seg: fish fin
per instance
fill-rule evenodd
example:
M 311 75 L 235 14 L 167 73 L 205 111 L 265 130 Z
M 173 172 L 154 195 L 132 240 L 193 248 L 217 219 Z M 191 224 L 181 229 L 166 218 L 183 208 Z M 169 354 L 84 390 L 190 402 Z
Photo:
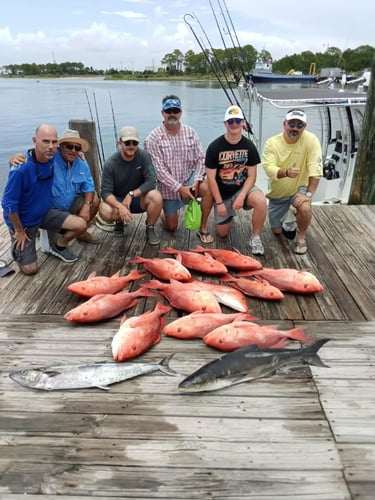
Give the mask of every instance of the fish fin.
M 61 372 L 56 370 L 52 370 L 46 369 L 47 370 L 43 370 L 43 374 L 44 373 L 50 377 L 53 377 L 61 375 Z
M 241 253 L 237 248 L 233 247 L 232 250 L 237 253 L 241 255 L 243 255 Z
M 96 272 L 94 271 L 95 272 L 90 273 L 87 279 L 88 280 L 92 279 L 96 277 Z
M 121 318 L 120 325 L 122 325 L 126 320 L 126 315 L 125 315 Z
M 194 249 L 190 249 L 190 251 L 201 253 L 206 251 L 207 250 L 203 247 L 199 245 L 197 245 Z
M 118 271 L 111 276 L 111 278 L 116 278 L 120 276 L 120 270 Z
M 317 353 L 322 346 L 330 340 L 329 338 L 325 338 L 317 341 L 313 343 L 302 349 L 303 356 L 305 360 L 307 360 L 309 364 L 316 366 L 323 367 L 330 367 L 324 363 L 323 362 Z
M 316 355 L 306 358 L 308 362 L 308 364 L 319 367 L 323 367 L 330 368 L 330 366 L 325 364 L 317 354 Z
M 179 375 L 178 372 L 177 372 L 171 368 L 170 369 L 169 363 L 172 358 L 175 354 L 175 353 L 170 354 L 172 355 L 163 358 L 159 363 L 159 369 L 165 374 L 173 376 Z
M 110 389 L 110 387 L 106 386 L 95 386 L 98 388 L 102 390 L 109 391 Z

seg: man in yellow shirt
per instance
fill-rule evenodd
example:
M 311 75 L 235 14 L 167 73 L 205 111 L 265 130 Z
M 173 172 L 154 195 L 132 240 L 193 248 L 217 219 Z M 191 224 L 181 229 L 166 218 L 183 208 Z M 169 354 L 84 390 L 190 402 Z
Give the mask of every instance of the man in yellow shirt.
M 320 143 L 316 135 L 306 130 L 307 122 L 306 113 L 300 109 L 292 109 L 286 114 L 283 124 L 283 131 L 267 140 L 263 149 L 262 165 L 269 179 L 269 190 L 267 194 L 269 201 L 268 211 L 271 228 L 274 234 L 278 235 L 282 233 L 289 239 L 294 239 L 294 253 L 301 255 L 306 253 L 307 247 L 305 236 L 312 217 L 311 200 L 318 186 L 322 171 L 322 152 Z M 282 226 L 290 210 L 295 213 L 297 230 Z

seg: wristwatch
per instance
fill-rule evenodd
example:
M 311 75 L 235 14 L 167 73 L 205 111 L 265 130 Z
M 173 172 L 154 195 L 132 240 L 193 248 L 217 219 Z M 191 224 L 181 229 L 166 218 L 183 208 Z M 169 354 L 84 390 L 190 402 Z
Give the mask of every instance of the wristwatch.
M 312 196 L 312 193 L 308 191 L 304 194 L 309 198 L 313 197 Z
M 130 190 L 132 191 L 129 191 L 128 195 L 129 193 L 129 197 L 130 195 L 133 199 L 134 195 L 134 191 Z

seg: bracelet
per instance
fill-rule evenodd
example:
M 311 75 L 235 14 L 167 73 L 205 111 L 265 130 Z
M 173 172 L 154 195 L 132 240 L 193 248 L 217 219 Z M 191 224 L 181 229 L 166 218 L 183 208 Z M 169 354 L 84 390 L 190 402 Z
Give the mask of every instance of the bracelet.
M 289 177 L 288 170 L 289 170 L 288 167 L 285 171 L 285 176 L 288 177 Z
M 224 204 L 224 202 L 222 201 L 220 202 L 215 202 L 215 206 L 218 206 Z

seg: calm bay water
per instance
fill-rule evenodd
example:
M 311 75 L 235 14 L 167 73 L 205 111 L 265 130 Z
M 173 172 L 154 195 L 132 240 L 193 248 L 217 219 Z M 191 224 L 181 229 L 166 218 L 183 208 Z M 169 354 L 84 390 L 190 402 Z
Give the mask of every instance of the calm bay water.
M 183 122 L 192 126 L 198 133 L 205 148 L 215 137 L 224 132 L 223 120 L 224 112 L 229 102 L 223 90 L 209 83 L 187 82 L 154 82 L 106 81 L 98 79 L 5 79 L 0 79 L 0 107 L 2 120 L 0 126 L 0 193 L 2 193 L 8 174 L 8 160 L 15 152 L 23 152 L 32 146 L 32 139 L 36 126 L 41 123 L 49 123 L 56 127 L 60 136 L 67 127 L 70 119 L 93 119 L 99 126 L 103 147 L 105 159 L 115 151 L 115 131 L 127 124 L 137 127 L 142 142 L 151 130 L 161 122 L 161 99 L 168 94 L 176 94 L 181 98 L 183 107 Z

